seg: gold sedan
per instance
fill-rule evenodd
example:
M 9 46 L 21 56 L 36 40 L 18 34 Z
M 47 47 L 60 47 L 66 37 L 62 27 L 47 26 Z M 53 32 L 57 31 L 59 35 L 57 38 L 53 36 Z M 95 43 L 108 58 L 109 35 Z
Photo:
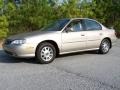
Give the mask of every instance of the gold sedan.
M 38 31 L 31 32 L 17 35 L 9 37 L 10 38 L 6 39 L 3 45 L 3 48 L 6 53 L 15 57 L 25 58 L 36 57 L 36 58 L 40 63 L 45 64 L 52 62 L 55 59 L 56 55 L 70 53 L 76 52 L 93 50 L 97 50 L 99 53 L 104 54 L 108 53 L 111 48 L 113 44 L 116 40 L 115 30 L 113 29 L 109 29 L 104 26 L 100 23 L 95 20 L 86 18 L 74 18 L 70 19 L 62 19 L 52 23 L 48 25 L 42 29 Z

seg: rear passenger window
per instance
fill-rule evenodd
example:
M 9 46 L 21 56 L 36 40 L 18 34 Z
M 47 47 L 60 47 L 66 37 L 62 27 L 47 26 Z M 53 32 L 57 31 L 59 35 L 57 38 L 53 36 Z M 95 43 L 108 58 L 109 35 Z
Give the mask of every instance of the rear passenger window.
M 100 24 L 95 21 L 91 20 L 85 20 L 86 29 L 89 30 L 102 30 L 102 28 Z

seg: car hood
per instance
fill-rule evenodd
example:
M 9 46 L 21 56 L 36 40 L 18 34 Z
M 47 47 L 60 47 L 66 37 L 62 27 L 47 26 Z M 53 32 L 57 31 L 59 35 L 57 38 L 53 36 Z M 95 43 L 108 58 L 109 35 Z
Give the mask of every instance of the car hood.
M 15 39 L 25 39 L 31 37 L 33 37 L 43 35 L 49 34 L 47 35 L 55 33 L 58 31 L 34 31 L 32 32 L 26 33 L 15 35 L 9 37 L 8 39 L 14 40 Z

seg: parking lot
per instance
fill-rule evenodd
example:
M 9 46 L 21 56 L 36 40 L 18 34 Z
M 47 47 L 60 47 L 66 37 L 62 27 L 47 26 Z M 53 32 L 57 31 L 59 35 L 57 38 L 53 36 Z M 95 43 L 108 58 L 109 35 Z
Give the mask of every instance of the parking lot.
M 120 41 L 119 39 L 114 47 L 113 45 L 113 47 L 108 54 L 104 55 L 97 54 L 94 52 L 86 52 L 71 54 L 59 56 L 60 57 L 56 58 L 54 62 L 50 64 L 45 65 L 37 64 L 35 61 L 35 59 L 17 59 L 10 57 L 3 52 L 3 50 L 0 50 L 0 90 L 120 90 Z

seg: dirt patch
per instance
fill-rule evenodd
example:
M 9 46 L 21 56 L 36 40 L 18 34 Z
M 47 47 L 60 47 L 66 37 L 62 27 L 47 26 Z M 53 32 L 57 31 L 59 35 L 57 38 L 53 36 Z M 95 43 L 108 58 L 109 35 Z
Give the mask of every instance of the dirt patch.
M 0 48 L 2 48 L 3 40 L 0 40 Z
M 116 31 L 116 35 L 119 39 L 120 37 L 120 31 Z

